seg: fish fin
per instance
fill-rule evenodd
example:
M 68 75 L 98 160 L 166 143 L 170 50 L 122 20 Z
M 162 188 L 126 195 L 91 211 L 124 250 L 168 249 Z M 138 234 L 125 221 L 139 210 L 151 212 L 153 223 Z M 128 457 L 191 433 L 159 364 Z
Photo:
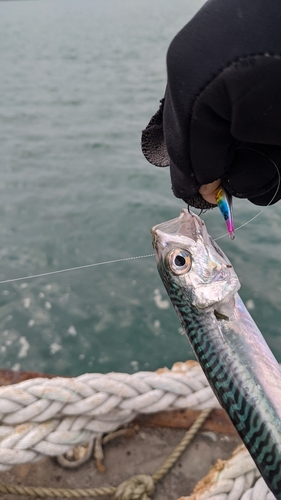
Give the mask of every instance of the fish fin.
M 214 312 L 216 319 L 220 320 L 224 320 L 229 321 L 229 317 L 221 313 L 220 313 L 216 310 L 214 310 Z

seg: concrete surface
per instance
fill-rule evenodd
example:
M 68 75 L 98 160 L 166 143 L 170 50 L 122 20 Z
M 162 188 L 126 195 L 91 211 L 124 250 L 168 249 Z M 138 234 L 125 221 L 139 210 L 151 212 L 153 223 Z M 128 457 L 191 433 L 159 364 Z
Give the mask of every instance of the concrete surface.
M 54 459 L 46 458 L 36 464 L 27 464 L 13 467 L 10 471 L 0 474 L 0 483 L 10 484 L 60 488 L 85 488 L 105 486 L 115 486 L 124 480 L 135 474 L 152 474 L 158 469 L 184 436 L 186 430 L 176 429 L 142 427 L 133 438 L 119 437 L 109 443 L 104 447 L 106 472 L 102 474 L 97 469 L 93 459 L 76 470 L 64 469 Z M 198 481 L 207 474 L 209 470 L 219 458 L 224 459 L 228 458 L 236 446 L 242 442 L 237 435 L 223 435 L 208 431 L 199 433 L 170 471 L 157 485 L 152 500 L 176 500 L 181 496 L 190 494 Z M 15 500 L 20 498 L 13 495 L 4 494 L 1 498 L 9 500 Z M 101 498 L 108 500 L 113 497 L 107 496 Z

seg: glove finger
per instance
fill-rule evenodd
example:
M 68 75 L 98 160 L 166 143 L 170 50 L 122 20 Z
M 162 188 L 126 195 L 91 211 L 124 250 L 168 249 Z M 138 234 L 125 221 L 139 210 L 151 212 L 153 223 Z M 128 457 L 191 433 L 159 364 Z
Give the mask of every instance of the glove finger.
M 248 198 L 252 203 L 264 206 L 276 203 L 281 197 L 280 175 L 281 157 L 281 148 L 277 146 L 273 146 L 252 144 L 248 144 L 238 148 L 235 154 L 234 161 L 222 178 L 222 184 L 229 193 L 238 198 Z
M 201 210 L 205 210 L 213 208 L 217 206 L 213 204 L 206 201 L 201 195 L 198 191 L 198 187 L 196 182 L 191 178 L 188 180 L 184 173 L 180 170 L 171 162 L 170 168 L 170 172 L 173 194 L 178 198 L 180 198 L 187 203 L 187 205 Z

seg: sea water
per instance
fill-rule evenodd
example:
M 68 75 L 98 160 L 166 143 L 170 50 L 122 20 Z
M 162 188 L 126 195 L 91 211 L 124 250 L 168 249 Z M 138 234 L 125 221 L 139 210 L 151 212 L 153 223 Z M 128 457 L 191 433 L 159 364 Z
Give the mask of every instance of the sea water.
M 157 109 L 165 91 L 166 72 L 165 59 L 168 46 L 173 37 L 204 3 L 197 0 L 35 0 L 0 2 L 0 280 L 151 253 L 150 226 L 177 216 L 184 203 L 172 196 L 168 169 L 153 168 L 143 157 L 140 148 L 141 131 Z M 73 376 L 90 371 L 94 372 L 152 370 L 176 361 L 190 359 L 193 355 L 157 273 L 155 259 L 151 257 L 0 285 L 0 368 L 39 371 Z M 281 361 L 280 337 L 281 333 L 281 209 L 279 204 L 265 210 L 256 220 L 237 232 L 235 241 L 223 239 L 218 242 L 231 260 L 242 283 L 241 295 L 276 356 Z M 260 211 L 247 201 L 234 200 L 235 225 L 242 224 Z M 211 236 L 216 237 L 226 232 L 221 215 L 215 210 L 203 216 Z

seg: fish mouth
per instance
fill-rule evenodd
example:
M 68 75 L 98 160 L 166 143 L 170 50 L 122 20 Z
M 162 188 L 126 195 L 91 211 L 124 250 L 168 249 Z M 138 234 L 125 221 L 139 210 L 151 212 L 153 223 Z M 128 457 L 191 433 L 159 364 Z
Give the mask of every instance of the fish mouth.
M 162 257 L 163 252 L 167 247 L 169 245 L 173 245 L 174 242 L 177 246 L 181 243 L 186 246 L 191 247 L 196 246 L 199 239 L 206 242 L 210 240 L 204 222 L 195 214 L 183 208 L 178 218 L 158 224 L 151 229 L 152 239 L 152 243 L 157 260 Z

